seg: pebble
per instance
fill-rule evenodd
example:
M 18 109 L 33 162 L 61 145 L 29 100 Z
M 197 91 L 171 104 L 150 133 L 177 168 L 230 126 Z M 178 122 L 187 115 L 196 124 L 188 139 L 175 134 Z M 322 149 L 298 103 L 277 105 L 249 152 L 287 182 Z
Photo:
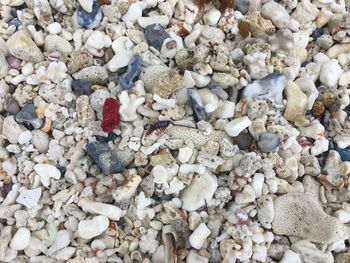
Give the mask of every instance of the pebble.
M 121 75 L 119 79 L 119 83 L 123 89 L 128 89 L 132 88 L 135 84 L 134 83 L 136 79 L 141 74 L 142 68 L 142 60 L 141 56 L 136 54 L 137 55 L 133 55 L 128 65 L 127 71 L 123 74 Z
M 58 22 L 54 22 L 54 23 L 49 24 L 47 27 L 48 32 L 53 35 L 59 34 L 61 32 L 62 28 L 62 27 Z
M 197 90 L 195 89 L 187 89 L 187 93 L 189 98 L 189 101 L 193 111 L 193 115 L 196 122 L 198 122 L 204 120 L 204 121 L 207 120 L 207 115 L 202 101 Z
M 14 249 L 15 250 L 24 250 L 29 244 L 31 236 L 30 230 L 26 228 L 23 227 L 18 229 L 12 238 L 11 242 L 10 243 L 10 248 Z
M 102 215 L 100 215 L 95 217 L 90 220 L 83 220 L 79 222 L 78 227 L 78 233 L 80 237 L 86 239 L 90 239 L 100 235 L 101 234 L 106 231 L 109 225 L 109 221 L 107 217 Z
M 10 143 L 14 143 L 14 144 L 18 143 L 18 141 L 20 134 L 26 131 L 26 130 L 23 126 L 19 124 L 15 121 L 14 116 L 8 116 L 3 120 L 2 129 L 2 134 Z
M 10 54 L 9 54 L 5 56 L 5 58 L 9 66 L 12 68 L 19 70 L 21 69 L 21 63 L 22 61 L 14 56 Z M 7 75 L 7 72 L 6 73 Z
M 149 45 L 157 49 L 158 50 L 160 50 L 165 39 L 167 39 L 169 36 L 162 25 L 158 23 L 153 23 L 155 24 L 151 24 L 145 27 L 143 32 L 146 40 Z
M 89 143 L 85 146 L 87 153 L 95 162 L 101 169 L 104 174 L 106 174 L 122 172 L 125 168 L 122 162 L 117 158 L 116 153 L 112 151 L 109 147 L 107 143 L 92 142 L 94 143 Z
M 250 1 L 246 0 L 238 0 L 234 2 L 234 9 L 239 11 L 244 15 L 246 15 L 248 13 L 250 5 Z
M 239 135 L 242 131 L 250 126 L 251 122 L 247 116 L 244 117 L 238 118 L 237 118 L 231 121 L 225 125 L 225 130 L 228 135 L 232 137 L 235 137 Z
M 280 262 L 281 263 L 302 263 L 302 262 L 298 254 L 291 250 L 286 250 L 284 253 L 283 257 Z
M 36 110 L 36 106 L 35 108 L 34 104 L 27 104 L 23 106 L 23 107 L 16 115 L 16 121 L 19 123 L 31 124 L 36 129 L 41 127 L 43 123 L 43 121 L 42 119 L 37 117 Z
M 34 167 L 35 172 L 39 175 L 41 183 L 46 187 L 48 187 L 50 184 L 50 179 L 52 178 L 58 180 L 59 180 L 61 176 L 61 172 L 54 166 L 49 164 L 36 164 Z
M 169 19 L 167 16 L 163 15 L 164 16 L 159 16 L 145 17 L 141 17 L 137 20 L 139 25 L 143 28 L 145 28 L 150 25 L 157 23 L 165 27 L 169 24 Z
M 34 147 L 41 153 L 45 153 L 48 151 L 49 147 L 50 139 L 48 134 L 40 130 L 34 130 L 30 133 L 32 134 L 31 141 Z
M 72 89 L 75 95 L 78 97 L 82 95 L 89 95 L 92 93 L 92 89 L 91 88 L 92 84 L 90 80 L 80 79 L 74 79 L 72 82 Z
M 258 148 L 260 151 L 265 153 L 268 152 L 272 152 L 276 150 L 279 146 L 281 143 L 281 139 L 279 135 L 278 134 L 265 132 L 265 133 L 260 134 L 259 139 L 257 144 Z
M 189 237 L 189 242 L 192 247 L 199 250 L 203 245 L 207 238 L 211 233 L 211 232 L 204 222 L 198 225 L 198 226 Z
M 93 1 L 92 10 L 91 12 L 87 12 L 82 6 L 79 7 L 77 11 L 77 20 L 78 24 L 86 27 L 91 29 L 97 27 L 100 23 L 103 17 L 101 8 L 97 2 L 95 1 Z
M 336 59 L 331 59 L 327 61 L 326 61 L 322 66 L 320 74 L 320 79 L 321 83 L 325 85 L 330 88 L 332 88 L 336 87 L 337 84 L 340 77 L 343 72 L 343 71 L 338 62 Z
M 261 8 L 261 15 L 265 18 L 271 20 L 274 25 L 279 28 L 288 28 L 290 24 L 290 16 L 287 11 L 283 8 L 283 6 L 273 1 L 264 4 Z
M 122 21 L 126 23 L 135 23 L 141 16 L 142 18 L 142 9 L 140 5 L 136 3 L 134 3 L 130 5 L 127 13 L 122 17 Z
M 111 220 L 113 220 L 118 221 L 121 217 L 123 214 L 122 210 L 118 207 L 113 205 L 96 202 L 91 202 L 83 200 L 79 202 L 79 206 L 84 210 L 82 211 L 88 212 L 94 214 L 102 215 L 107 217 Z
M 52 254 L 58 251 L 67 247 L 71 242 L 71 233 L 67 230 L 61 230 L 56 233 L 56 237 L 53 243 L 48 250 L 48 254 Z
M 221 14 L 221 12 L 215 8 L 211 8 L 211 9 L 207 11 L 203 17 L 203 20 L 206 25 L 215 26 L 213 25 L 217 24 L 220 18 Z

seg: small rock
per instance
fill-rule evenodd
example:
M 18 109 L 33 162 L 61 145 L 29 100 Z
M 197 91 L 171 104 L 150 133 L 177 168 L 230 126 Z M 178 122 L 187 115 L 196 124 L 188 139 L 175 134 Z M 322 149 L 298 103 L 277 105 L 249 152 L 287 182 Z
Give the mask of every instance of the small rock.
M 211 200 L 218 186 L 217 180 L 216 176 L 212 175 L 208 170 L 203 175 L 197 176 L 195 178 L 187 188 L 183 192 L 181 197 L 182 203 L 182 208 L 188 211 L 192 211 L 196 210 L 207 203 Z
M 72 81 L 72 85 L 73 93 L 78 97 L 82 95 L 89 95 L 92 93 L 92 89 L 91 88 L 92 84 L 90 80 L 80 79 L 76 79 Z
M 45 153 L 48 151 L 50 139 L 48 134 L 40 130 L 33 130 L 32 132 L 32 136 L 31 141 L 34 147 L 41 153 Z
M 128 65 L 127 71 L 123 74 L 121 76 L 119 79 L 119 83 L 123 89 L 129 89 L 133 87 L 134 86 L 134 82 L 138 77 L 140 74 L 142 70 L 142 60 L 140 55 L 136 54 L 137 55 L 133 55 Z
M 73 51 L 73 48 L 71 44 L 64 38 L 58 35 L 47 35 L 45 38 L 45 43 L 44 50 L 47 52 L 54 52 L 56 51 L 64 53 L 69 53 Z
M 14 116 L 9 116 L 4 119 L 2 127 L 2 134 L 9 142 L 14 144 L 18 143 L 18 139 L 21 133 L 25 132 L 27 130 L 21 125 L 20 125 L 15 121 Z
M 109 221 L 107 217 L 102 215 L 99 215 L 90 220 L 83 220 L 79 222 L 78 227 L 78 233 L 81 238 L 88 239 L 98 236 L 103 233 L 107 229 L 109 225 Z
M 19 228 L 15 234 L 14 235 L 10 243 L 10 247 L 15 250 L 24 250 L 29 244 L 31 236 L 29 229 L 25 228 Z
M 74 79 L 83 79 L 91 81 L 94 84 L 103 84 L 107 81 L 108 77 L 108 74 L 105 68 L 100 66 L 91 66 L 82 69 L 76 73 L 73 74 Z
M 125 167 L 122 162 L 118 159 L 116 155 L 109 147 L 107 143 L 104 143 L 95 142 L 91 143 L 86 144 L 86 150 L 89 155 L 96 163 L 101 169 L 104 174 L 117 173 L 121 172 L 123 171 Z
M 203 22 L 207 25 L 213 26 L 217 24 L 221 16 L 221 12 L 214 7 L 212 8 L 204 14 L 203 18 Z
M 122 17 L 122 21 L 126 23 L 135 23 L 141 16 L 142 18 L 142 9 L 140 5 L 136 3 L 132 3 L 129 7 L 129 8 L 126 14 Z
M 53 35 L 59 34 L 61 32 L 62 28 L 61 24 L 57 22 L 56 22 L 49 24 L 47 27 L 48 32 Z
M 36 108 L 33 103 L 32 105 L 31 103 L 29 104 L 24 105 L 20 112 L 19 111 L 16 115 L 16 121 L 19 123 L 23 123 L 30 124 L 36 129 L 40 128 L 42 125 L 43 124 L 43 120 L 37 116 L 36 112 Z
M 303 126 L 307 124 L 307 120 L 305 118 L 305 114 L 307 109 L 308 99 L 307 97 L 301 90 L 294 82 L 289 82 L 289 83 L 286 89 L 287 106 L 285 111 L 284 116 L 287 120 L 294 122 L 298 127 Z
M 90 12 L 85 11 L 82 6 L 79 7 L 77 11 L 77 18 L 78 24 L 86 27 L 91 29 L 97 27 L 100 23 L 102 19 L 102 12 L 101 8 L 97 2 L 95 1 L 93 2 L 92 11 Z
M 250 5 L 250 1 L 246 0 L 237 0 L 235 1 L 234 2 L 234 10 L 238 10 L 239 11 L 244 15 L 246 15 L 248 13 Z
M 108 204 L 97 202 L 93 202 L 82 200 L 77 204 L 82 208 L 83 211 L 94 214 L 102 215 L 107 217 L 111 220 L 118 221 L 121 217 L 123 214 L 122 210 L 118 207 L 110 204 Z
M 330 88 L 335 88 L 337 85 L 339 79 L 343 71 L 341 67 L 336 59 L 331 59 L 327 61 L 322 65 L 322 66 L 320 74 L 320 81 L 325 85 Z
M 189 98 L 189 102 L 191 106 L 193 111 L 193 115 L 196 122 L 202 121 L 202 120 L 206 121 L 207 119 L 207 114 L 206 112 L 202 101 L 197 90 L 198 89 L 191 88 L 186 90 Z
M 94 0 L 78 0 L 78 1 L 80 5 L 87 13 L 91 13 L 93 9 L 93 6 Z
M 86 127 L 87 125 L 95 120 L 95 112 L 91 106 L 90 107 L 89 98 L 87 95 L 81 95 L 76 101 L 76 109 L 79 126 Z
M 27 208 L 30 209 L 35 207 L 38 206 L 38 202 L 40 198 L 41 194 L 41 188 L 36 188 L 34 189 L 29 189 L 21 191 L 19 196 L 17 197 L 16 202 L 23 205 Z
M 247 116 L 245 116 L 243 117 L 234 119 L 225 125 L 225 130 L 228 135 L 232 137 L 238 136 L 242 131 L 250 126 L 251 122 Z
M 20 111 L 20 107 L 17 101 L 13 97 L 9 97 L 7 98 L 6 99 L 6 103 L 4 109 L 8 112 L 14 115 L 18 113 Z
M 291 249 L 297 253 L 299 255 L 301 262 L 308 262 L 329 263 L 333 263 L 334 261 L 333 255 L 332 255 L 331 251 L 327 251 L 327 250 L 324 252 L 316 247 L 315 244 L 314 244 L 307 240 L 301 240 L 292 244 Z M 314 223 L 316 222 L 318 221 L 314 221 Z
M 281 143 L 281 139 L 279 135 L 275 133 L 263 132 L 260 136 L 257 144 L 260 151 L 265 153 L 274 151 L 278 148 Z
M 291 250 L 286 250 L 284 253 L 283 257 L 280 262 L 281 263 L 302 263 L 298 254 Z
M 169 37 L 168 33 L 167 33 L 162 25 L 158 23 L 157 23 L 146 26 L 144 29 L 144 35 L 148 44 L 153 47 L 159 50 L 160 50 L 165 39 Z
M 12 68 L 19 70 L 21 69 L 21 63 L 22 61 L 14 56 L 10 54 L 9 54 L 5 56 L 5 58 L 9 66 Z M 4 66 L 6 67 L 7 66 L 4 62 Z
M 60 179 L 61 175 L 60 171 L 54 166 L 49 164 L 36 164 L 34 167 L 35 172 L 40 176 L 41 183 L 46 187 L 48 187 L 50 184 L 50 179 L 53 178 L 57 180 Z
M 40 50 L 36 45 L 32 39 L 30 37 L 26 31 L 22 30 L 20 30 L 15 33 L 7 40 L 6 45 L 6 46 L 11 54 L 16 57 L 20 59 L 28 62 L 32 62 L 36 63 L 41 61 L 44 60 L 44 57 Z
M 290 16 L 285 8 L 281 5 L 276 2 L 272 1 L 268 2 L 262 6 L 261 11 L 261 15 L 265 18 L 270 19 L 275 26 L 279 28 L 288 28 L 290 24 Z
M 205 223 L 202 223 L 198 225 L 198 226 L 189 237 L 189 242 L 192 247 L 197 249 L 200 250 L 204 243 L 211 233 L 210 229 L 207 227 Z

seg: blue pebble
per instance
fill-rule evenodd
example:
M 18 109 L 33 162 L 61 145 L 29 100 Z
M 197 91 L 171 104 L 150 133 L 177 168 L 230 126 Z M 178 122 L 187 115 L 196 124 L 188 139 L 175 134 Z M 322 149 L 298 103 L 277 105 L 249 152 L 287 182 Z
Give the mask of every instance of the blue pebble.
M 93 28 L 97 27 L 100 23 L 102 19 L 102 11 L 100 6 L 94 1 L 92 9 L 92 12 L 90 13 L 87 12 L 80 6 L 77 11 L 77 18 L 78 24 L 89 28 Z
M 16 114 L 15 118 L 18 123 L 23 123 L 30 124 L 36 129 L 41 127 L 43 122 L 43 120 L 42 119 L 37 117 L 36 111 L 36 107 L 31 103 L 24 105 L 22 109 Z
M 142 70 L 142 60 L 140 55 L 136 54 L 131 58 L 131 60 L 128 65 L 127 71 L 123 74 L 121 76 L 119 80 L 119 83 L 123 89 L 129 89 L 133 87 L 134 86 L 134 82 L 136 79 L 140 74 Z
M 88 143 L 85 148 L 88 154 L 101 169 L 103 174 L 107 174 L 116 173 L 122 172 L 125 168 L 125 165 L 117 158 L 115 153 L 111 150 L 108 144 L 109 143 L 91 142 L 93 143 Z
M 169 37 L 168 33 L 167 33 L 162 25 L 158 23 L 154 23 L 156 24 L 152 24 L 144 28 L 144 35 L 146 39 L 148 44 L 158 50 L 160 50 L 161 47 L 165 39 Z
M 117 136 L 114 132 L 110 132 L 107 137 L 97 135 L 96 137 L 99 142 L 102 143 L 108 143 L 110 141 L 114 141 L 117 137 Z
M 313 41 L 315 41 L 324 34 L 324 29 L 322 28 L 316 28 L 311 35 L 311 36 L 313 39 Z
M 235 0 L 234 7 L 236 8 L 234 9 L 239 11 L 244 15 L 246 15 L 248 13 L 250 5 L 250 1 L 248 0 Z
M 92 88 L 91 90 L 92 83 L 90 80 L 80 79 L 75 79 L 77 80 L 73 80 L 72 85 L 73 93 L 78 97 L 82 95 L 90 95 L 92 92 Z
M 211 89 L 212 92 L 217 95 L 220 99 L 227 100 L 228 98 L 228 93 L 221 87 L 216 84 L 212 84 L 210 89 Z
M 346 149 L 342 149 L 336 148 L 336 150 L 339 154 L 341 158 L 342 161 L 350 161 L 350 151 Z
M 265 132 L 260 135 L 260 136 L 257 144 L 258 148 L 261 152 L 267 153 L 275 151 L 280 144 L 281 144 L 281 140 L 280 136 L 276 133 Z
M 22 24 L 22 23 L 18 18 L 15 18 L 11 19 L 8 23 L 9 26 L 13 25 L 17 28 L 21 26 Z
M 205 110 L 204 106 L 200 97 L 197 90 L 194 88 L 190 88 L 186 90 L 189 98 L 189 102 L 191 106 L 193 111 L 193 115 L 196 122 L 198 122 L 202 120 L 206 121 L 207 119 L 207 114 Z

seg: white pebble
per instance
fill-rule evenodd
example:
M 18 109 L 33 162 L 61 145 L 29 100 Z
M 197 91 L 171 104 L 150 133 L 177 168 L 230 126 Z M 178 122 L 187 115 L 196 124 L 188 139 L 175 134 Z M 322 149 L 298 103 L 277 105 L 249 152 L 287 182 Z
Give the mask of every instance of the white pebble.
M 59 34 L 61 32 L 62 28 L 61 24 L 57 23 L 59 22 L 56 22 L 49 24 L 47 27 L 48 32 L 53 35 Z
M 281 259 L 280 263 L 302 263 L 302 262 L 298 254 L 291 250 L 286 250 L 284 254 L 282 259 Z
M 166 182 L 167 180 L 167 172 L 166 168 L 161 165 L 157 165 L 152 169 L 151 174 L 152 174 L 154 179 L 153 181 L 158 184 L 162 184 Z
M 128 10 L 126 14 L 122 17 L 122 21 L 126 23 L 130 22 L 131 23 L 135 23 L 141 16 L 142 18 L 142 9 L 139 4 L 135 3 L 134 3 L 130 5 Z
M 50 184 L 50 179 L 53 178 L 57 180 L 60 179 L 61 175 L 60 171 L 54 166 L 49 164 L 36 164 L 34 167 L 35 172 L 40 176 L 41 183 L 46 187 L 48 187 Z
M 182 163 L 187 163 L 191 157 L 193 152 L 192 148 L 188 147 L 184 147 L 179 149 L 178 160 Z
M 32 63 L 28 63 L 22 67 L 21 71 L 24 76 L 28 76 L 32 74 L 34 70 L 33 64 Z
M 18 139 L 18 143 L 21 144 L 28 144 L 26 143 L 30 142 L 31 138 L 32 138 L 32 134 L 31 131 L 28 130 L 23 132 L 19 135 Z
M 11 242 L 10 243 L 10 248 L 11 248 L 15 250 L 22 250 L 26 248 L 29 244 L 31 236 L 29 229 L 25 228 L 19 228 L 12 238 Z
M 201 223 L 194 231 L 190 236 L 189 238 L 189 242 L 192 247 L 198 249 L 200 249 L 203 245 L 207 238 L 210 234 L 211 232 L 205 223 Z
M 88 239 L 98 236 L 103 233 L 107 229 L 109 225 L 109 221 L 107 217 L 102 215 L 99 215 L 90 220 L 83 220 L 79 222 L 78 227 L 78 233 L 81 238 Z
M 17 197 L 16 202 L 23 205 L 27 208 L 30 209 L 35 207 L 38 206 L 38 202 L 40 198 L 41 194 L 41 188 L 36 188 L 34 189 L 24 190 L 19 193 L 21 194 Z
M 215 8 L 212 8 L 208 11 L 207 11 L 203 17 L 203 20 L 206 25 L 208 25 L 212 26 L 216 25 L 220 18 L 221 14 L 221 12 Z
M 92 12 L 93 2 L 95 1 L 91 0 L 78 0 L 78 1 L 81 6 L 86 12 L 90 13 Z
M 333 59 L 326 61 L 322 66 L 320 74 L 320 81 L 325 85 L 330 88 L 335 88 L 337 85 L 339 78 L 341 75 L 343 71 L 341 67 L 336 59 Z
M 83 211 L 91 213 L 105 216 L 112 220 L 119 220 L 123 214 L 122 210 L 118 207 L 110 204 L 108 204 L 97 202 L 93 202 L 81 200 L 78 204 L 82 209 Z
M 229 136 L 230 135 L 232 137 L 238 136 L 242 131 L 250 126 L 251 122 L 247 116 L 243 116 L 245 117 L 238 118 L 233 120 L 225 125 L 225 130 Z

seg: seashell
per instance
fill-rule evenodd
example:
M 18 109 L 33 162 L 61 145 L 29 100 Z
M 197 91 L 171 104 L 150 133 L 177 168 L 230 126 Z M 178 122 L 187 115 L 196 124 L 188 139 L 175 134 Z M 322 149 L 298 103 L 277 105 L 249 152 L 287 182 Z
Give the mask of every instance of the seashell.
M 21 62 L 23 61 L 10 54 L 9 54 L 5 56 L 5 58 L 7 62 L 10 66 L 11 68 L 19 70 L 21 69 Z
M 173 226 L 171 225 L 167 225 L 162 227 L 162 238 L 165 248 L 165 250 L 164 255 L 165 253 L 164 263 L 177 263 L 177 235 L 175 230 Z
M 206 121 L 207 119 L 207 114 L 204 106 L 200 96 L 196 88 L 191 88 L 186 90 L 189 98 L 189 102 L 192 108 L 195 121 L 198 122 L 202 120 Z
M 170 122 L 171 121 L 163 120 L 165 121 L 161 121 L 151 124 L 147 131 L 144 133 L 141 141 L 143 146 L 151 146 L 157 139 L 163 135 L 167 127 L 169 126 Z
M 44 114 L 45 109 L 47 105 L 48 104 L 44 101 L 40 101 L 38 104 L 36 111 L 37 116 L 40 118 L 44 118 L 45 115 Z
M 47 133 L 49 132 L 51 127 L 52 121 L 50 118 L 46 118 L 44 124 L 41 129 L 42 131 Z
M 19 196 L 17 197 L 16 202 L 23 205 L 27 208 L 30 209 L 35 207 L 38 206 L 38 202 L 40 198 L 41 194 L 41 188 L 35 188 L 37 189 L 33 189 L 21 191 Z

